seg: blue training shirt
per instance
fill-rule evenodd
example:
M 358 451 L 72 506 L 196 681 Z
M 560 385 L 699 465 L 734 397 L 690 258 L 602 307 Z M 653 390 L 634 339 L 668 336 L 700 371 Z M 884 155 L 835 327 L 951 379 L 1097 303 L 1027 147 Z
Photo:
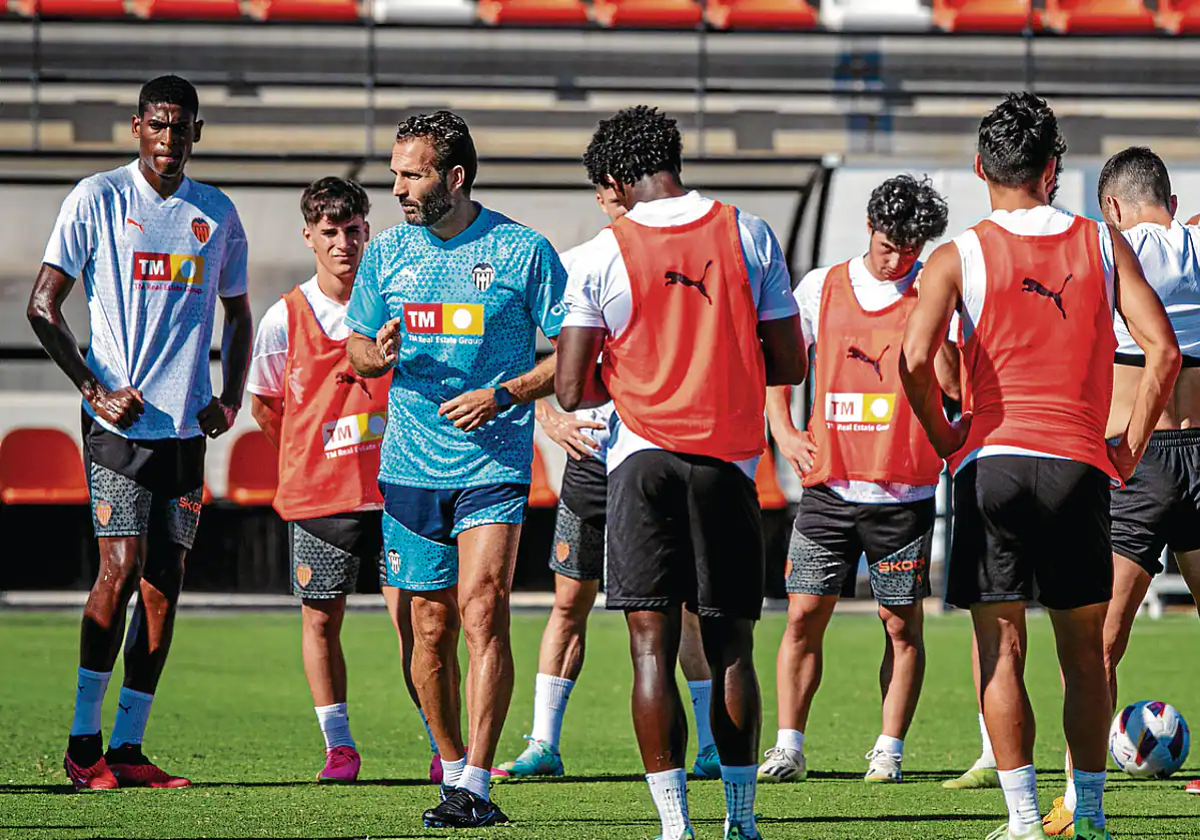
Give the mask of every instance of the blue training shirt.
M 380 482 L 424 488 L 457 489 L 502 483 L 530 483 L 533 439 L 533 404 L 513 406 L 474 432 L 463 432 L 437 413 L 440 404 L 470 390 L 493 387 L 529 371 L 534 364 L 537 326 L 550 338 L 558 336 L 565 313 L 562 301 L 567 274 L 553 247 L 542 235 L 480 205 L 477 219 L 457 237 L 443 241 L 426 228 L 402 223 L 372 238 L 364 251 L 345 319 L 350 329 L 373 338 L 389 319 L 402 318 L 401 344 L 389 394 L 389 416 L 381 454 Z

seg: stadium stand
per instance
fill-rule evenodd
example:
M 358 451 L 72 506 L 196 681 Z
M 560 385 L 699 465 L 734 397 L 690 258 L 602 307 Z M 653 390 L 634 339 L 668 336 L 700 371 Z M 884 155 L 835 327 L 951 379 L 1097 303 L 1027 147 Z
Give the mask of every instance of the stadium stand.
M 316 21 L 341 22 L 356 21 L 360 16 L 360 9 L 356 0 L 251 0 L 250 8 L 253 16 L 259 19 L 269 21 Z
M 815 28 L 818 23 L 818 12 L 805 0 L 708 0 L 707 17 L 710 24 L 721 29 L 788 30 L 805 30 Z
M 589 23 L 588 9 L 581 0 L 481 0 L 478 12 L 480 19 L 487 23 L 495 25 L 552 25 L 583 26 Z
M 136 14 L 141 17 L 158 20 L 225 20 L 242 18 L 242 12 L 238 0 L 134 0 L 133 7 Z
M 539 449 L 535 444 L 533 451 L 530 492 L 527 505 L 531 508 L 553 508 L 557 505 L 558 497 L 549 481 L 545 464 Z
M 1063 33 L 1071 34 L 1090 33 L 1132 34 L 1153 32 L 1157 29 L 1154 16 L 1141 0 L 1046 0 L 1045 24 L 1050 28 Z
M 1175 35 L 1200 33 L 1200 0 L 1159 0 L 1156 21 L 1162 31 Z
M 376 21 L 386 23 L 393 22 L 406 23 L 469 24 L 475 21 L 477 16 L 477 5 L 469 0 L 372 0 L 371 12 Z M 482 2 L 478 9 L 482 10 Z
M 234 503 L 245 506 L 266 506 L 272 504 L 278 483 L 278 454 L 276 449 L 261 431 L 254 430 L 245 432 L 234 441 L 230 455 L 226 496 Z
M 1031 0 L 933 0 L 933 21 L 936 26 L 949 32 L 972 32 L 1015 33 L 1023 31 L 1027 26 L 1036 31 L 1042 28 L 1042 11 L 1032 8 Z
M 28 17 L 36 15 L 51 18 L 64 18 L 101 19 L 122 18 L 127 16 L 124 0 L 18 0 L 16 7 L 18 13 Z
M 0 441 L 0 502 L 6 505 L 33 504 L 88 504 L 88 493 L 80 450 L 72 438 L 58 429 L 46 428 L 17 428 L 9 431 Z
M 832 30 L 855 29 L 882 30 L 926 30 L 930 28 L 931 15 L 929 9 L 918 0 L 822 0 L 820 18 L 822 25 Z
M 695 0 L 596 0 L 593 6 L 593 12 L 597 22 L 610 27 L 675 28 L 698 27 L 703 23 L 703 9 Z

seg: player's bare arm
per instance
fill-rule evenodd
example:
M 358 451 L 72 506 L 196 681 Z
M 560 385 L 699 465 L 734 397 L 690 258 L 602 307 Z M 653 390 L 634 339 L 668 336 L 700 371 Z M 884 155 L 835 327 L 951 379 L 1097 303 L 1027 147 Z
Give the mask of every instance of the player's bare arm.
M 57 267 L 43 263 L 36 279 L 27 308 L 27 316 L 34 331 L 46 352 L 75 385 L 100 418 L 124 430 L 133 425 L 144 411 L 144 401 L 140 391 L 129 386 L 111 391 L 98 381 L 80 352 L 78 343 L 62 313 L 62 303 L 74 287 L 75 280 Z
M 609 401 L 610 397 L 600 377 L 600 370 L 596 360 L 602 351 L 607 334 L 606 329 L 593 327 L 564 327 L 559 335 L 557 354 L 559 358 L 554 386 L 555 395 L 560 405 L 567 411 L 599 406 Z
M 275 447 L 279 447 L 283 411 L 284 409 L 283 398 L 264 396 L 252 394 L 250 408 L 252 417 L 263 432 Z
M 198 413 L 197 418 L 204 435 L 214 438 L 231 429 L 242 402 L 242 397 L 249 372 L 253 333 L 253 319 L 248 295 L 221 297 L 224 315 L 222 343 L 223 389 L 220 397 L 214 397 L 210 403 Z
M 766 412 L 771 433 L 780 451 L 796 473 L 802 477 L 812 468 L 816 447 L 810 435 L 796 428 L 792 420 L 791 411 L 792 387 L 787 385 L 768 387 L 766 394 Z
M 945 339 L 935 358 L 935 372 L 938 383 L 944 395 L 956 402 L 961 402 L 962 394 L 960 372 L 961 357 L 957 345 Z
M 1115 277 L 1114 286 L 1116 307 L 1127 323 L 1131 336 L 1145 354 L 1145 365 L 1140 378 L 1128 425 L 1115 446 L 1110 445 L 1110 456 L 1124 480 L 1132 474 L 1167 404 L 1181 367 L 1182 360 L 1176 336 L 1161 300 L 1145 278 L 1139 261 L 1128 243 L 1119 231 L 1110 228 L 1113 243 Z
M 807 375 L 807 355 L 804 351 L 804 345 L 799 314 L 785 318 L 760 321 L 757 329 L 763 352 L 766 376 L 767 386 L 793 385 L 802 383 Z
M 551 407 L 546 400 L 539 400 L 535 408 L 535 417 L 548 437 L 562 448 L 573 459 L 579 461 L 592 456 L 601 448 L 596 442 L 583 431 L 590 429 L 602 430 L 606 428 L 605 424 L 594 421 L 581 419 L 570 413 L 560 412 Z
M 460 395 L 440 405 L 438 414 L 451 420 L 457 428 L 470 432 L 489 422 L 510 405 L 529 403 L 553 393 L 557 354 L 553 352 L 525 374 L 501 383 L 498 389 L 490 388 L 477 389 Z
M 352 366 L 359 375 L 369 378 L 381 377 L 391 371 L 398 357 L 400 342 L 400 318 L 393 318 L 384 324 L 374 339 L 357 333 L 352 333 L 347 344 L 347 354 Z
M 965 442 L 970 423 L 969 414 L 952 424 L 946 417 L 942 404 L 943 387 L 936 372 L 937 358 L 944 348 L 947 331 L 961 293 L 962 277 L 960 256 L 954 243 L 947 243 L 936 249 L 923 268 L 918 302 L 908 320 L 900 361 L 900 374 L 908 401 L 939 456 L 946 457 L 960 448 Z

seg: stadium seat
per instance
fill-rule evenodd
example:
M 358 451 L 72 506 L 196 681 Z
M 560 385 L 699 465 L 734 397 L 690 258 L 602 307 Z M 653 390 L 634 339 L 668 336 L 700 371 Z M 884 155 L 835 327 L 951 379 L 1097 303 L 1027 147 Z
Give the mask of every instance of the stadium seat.
M 528 502 L 530 508 L 554 508 L 557 504 L 559 498 L 549 483 L 543 459 L 537 446 L 535 445 L 533 451 L 530 492 Z
M 243 433 L 235 440 L 230 450 L 227 495 L 236 504 L 247 506 L 265 506 L 273 503 L 278 482 L 278 451 L 262 431 L 254 430 Z
M 476 4 L 470 0 L 373 0 L 370 7 L 375 20 L 383 22 L 426 23 L 433 24 L 472 24 L 477 18 Z
M 1066 34 L 1129 34 L 1150 33 L 1156 30 L 1155 18 L 1141 0 L 1046 0 L 1045 24 L 1049 28 Z
M 133 8 L 137 15 L 150 19 L 207 20 L 234 19 L 241 18 L 242 14 L 238 0 L 134 0 Z
M 356 21 L 360 13 L 357 0 L 251 0 L 251 13 L 256 17 L 263 20 L 302 21 Z
M 31 17 L 37 14 L 43 17 L 60 18 L 122 18 L 127 16 L 124 0 L 18 0 L 16 7 L 20 14 Z
M 1186 224 L 1189 225 L 1200 225 L 1200 214 L 1197 214 L 1189 219 Z
M 703 8 L 693 0 L 596 0 L 593 9 L 596 20 L 603 25 L 616 28 L 625 27 L 689 28 L 699 26 L 703 19 Z
M 1200 0 L 1159 0 L 1156 21 L 1160 29 L 1171 34 L 1193 34 L 1200 33 Z
M 589 24 L 587 8 L 580 0 L 481 0 L 478 11 L 479 17 L 484 22 L 495 25 L 556 25 L 579 26 Z
M 787 508 L 787 500 L 779 484 L 775 466 L 774 451 L 769 445 L 759 460 L 756 470 L 755 481 L 760 508 L 764 510 L 778 510 Z
M 26 504 L 88 504 L 89 496 L 80 451 L 72 438 L 62 430 L 47 428 L 18 428 L 10 431 L 0 441 L 0 501 L 7 505 Z
M 835 30 L 850 29 L 881 30 L 915 30 L 929 29 L 931 25 L 931 12 L 918 0 L 821 0 L 820 23 L 827 28 Z
M 805 0 L 709 0 L 707 11 L 708 20 L 713 26 L 723 29 L 804 30 L 815 28 L 818 21 L 816 10 Z
M 933 18 L 935 26 L 948 31 L 987 32 L 1019 32 L 1024 30 L 1027 24 L 1034 30 L 1040 29 L 1042 24 L 1042 12 L 1032 8 L 1031 0 L 933 0 Z

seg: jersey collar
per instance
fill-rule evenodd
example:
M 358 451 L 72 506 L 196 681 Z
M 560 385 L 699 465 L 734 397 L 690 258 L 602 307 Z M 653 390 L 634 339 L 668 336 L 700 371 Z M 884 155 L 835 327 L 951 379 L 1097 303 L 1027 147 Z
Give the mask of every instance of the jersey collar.
M 449 250 L 460 246 L 478 237 L 488 228 L 490 211 L 478 202 L 471 202 L 478 210 L 476 217 L 469 226 L 457 235 L 449 239 L 444 240 L 432 233 L 427 226 L 421 229 L 428 242 L 436 247 Z

